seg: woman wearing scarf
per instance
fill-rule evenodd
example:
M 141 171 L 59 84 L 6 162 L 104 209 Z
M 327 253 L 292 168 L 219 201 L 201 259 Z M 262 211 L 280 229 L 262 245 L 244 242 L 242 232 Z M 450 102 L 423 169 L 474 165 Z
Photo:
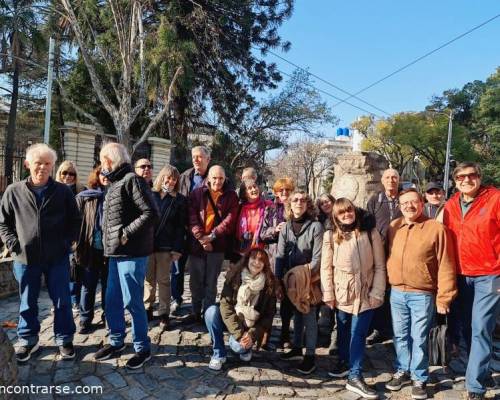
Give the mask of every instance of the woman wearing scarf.
M 323 234 L 323 227 L 316 219 L 317 211 L 313 202 L 309 195 L 304 190 L 297 190 L 291 196 L 286 210 L 287 220 L 286 225 L 280 230 L 276 260 L 276 277 L 283 281 L 286 272 L 297 266 L 303 266 L 307 264 L 310 270 L 310 275 L 319 274 Z M 281 306 L 291 308 L 294 315 L 294 327 L 293 348 L 281 357 L 285 360 L 303 360 L 298 367 L 298 371 L 304 374 L 309 374 L 315 370 L 315 350 L 317 342 L 317 325 L 316 306 L 311 305 L 308 313 L 302 313 L 294 307 L 289 298 L 284 296 Z M 282 334 L 285 329 L 289 329 L 290 320 L 282 321 Z M 303 348 L 304 336 L 306 350 L 303 358 Z
M 171 165 L 166 165 L 160 171 L 153 185 L 153 196 L 160 214 L 154 236 L 154 253 L 148 258 L 148 267 L 145 281 L 144 300 L 149 322 L 153 319 L 153 306 L 155 301 L 157 284 L 159 291 L 159 304 L 158 313 L 162 330 L 168 329 L 169 321 L 171 293 L 170 274 L 171 265 L 181 257 L 184 250 L 184 238 L 186 233 L 187 211 L 187 198 L 179 193 L 179 171 Z
M 352 202 L 344 197 L 335 201 L 333 209 L 333 229 L 325 232 L 323 242 L 321 268 L 321 276 L 323 300 L 329 307 L 336 310 L 339 360 L 328 373 L 334 377 L 348 377 L 346 389 L 368 399 L 378 399 L 377 392 L 365 383 L 361 373 L 365 350 L 366 337 L 375 309 L 381 306 L 384 300 L 386 281 L 385 254 L 381 238 L 376 228 L 374 218 L 364 210 L 355 208 Z
M 97 167 L 90 174 L 88 181 L 88 187 L 90 188 L 79 193 L 76 198 L 77 205 L 82 216 L 82 223 L 80 234 L 75 253 L 75 259 L 82 278 L 82 283 L 80 305 L 80 318 L 79 333 L 84 334 L 89 334 L 92 329 L 92 322 L 94 315 L 94 309 L 97 283 L 101 281 L 101 305 L 103 312 L 101 319 L 105 321 L 104 311 L 108 269 L 106 260 L 103 254 L 102 235 L 101 222 L 102 224 L 103 207 L 105 188 L 109 183 L 108 179 L 101 173 L 101 167 Z
M 237 245 L 236 252 L 241 255 L 248 253 L 252 248 L 259 248 L 263 249 L 265 244 L 260 239 L 260 233 L 263 224 L 265 211 L 272 203 L 262 198 L 260 190 L 255 180 L 249 179 L 245 179 L 240 188 L 240 198 L 242 203 L 240 209 L 237 226 Z
M 226 359 L 226 351 L 224 343 L 223 332 L 226 327 L 229 332 L 229 346 L 239 356 L 242 361 L 250 361 L 252 357 L 252 348 L 254 344 L 260 342 L 264 333 L 270 330 L 276 310 L 275 280 L 270 267 L 268 255 L 264 250 L 256 248 L 247 253 L 227 274 L 225 283 L 221 295 L 220 306 L 212 305 L 206 310 L 204 316 L 206 325 L 211 337 L 213 345 L 213 353 L 208 367 L 213 370 L 220 370 Z

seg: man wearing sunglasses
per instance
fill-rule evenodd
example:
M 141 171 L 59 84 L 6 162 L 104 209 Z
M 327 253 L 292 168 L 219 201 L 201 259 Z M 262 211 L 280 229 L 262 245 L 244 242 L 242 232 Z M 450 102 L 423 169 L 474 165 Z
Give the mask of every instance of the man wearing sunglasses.
M 472 162 L 462 162 L 453 170 L 453 176 L 458 192 L 445 204 L 443 222 L 450 229 L 455 241 L 458 279 L 458 299 L 463 325 L 463 334 L 469 349 L 469 360 L 466 373 L 466 386 L 469 399 L 482 399 L 486 390 L 485 383 L 489 376 L 489 368 L 492 352 L 492 338 L 496 320 L 500 310 L 500 190 L 480 184 L 482 176 L 479 164 Z
M 149 186 L 152 187 L 152 176 L 153 168 L 152 164 L 149 159 L 144 158 L 136 161 L 135 166 L 135 173 L 145 179 Z

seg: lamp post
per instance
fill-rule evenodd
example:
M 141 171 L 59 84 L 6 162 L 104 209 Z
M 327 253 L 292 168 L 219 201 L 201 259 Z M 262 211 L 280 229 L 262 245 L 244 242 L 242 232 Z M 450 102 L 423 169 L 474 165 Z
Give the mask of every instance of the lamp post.
M 453 114 L 453 110 L 450 110 L 448 118 L 449 119 L 448 124 L 448 130 L 445 161 L 444 172 L 444 177 L 443 188 L 445 192 L 445 198 L 448 198 L 449 181 L 450 167 L 450 162 L 452 134 Z

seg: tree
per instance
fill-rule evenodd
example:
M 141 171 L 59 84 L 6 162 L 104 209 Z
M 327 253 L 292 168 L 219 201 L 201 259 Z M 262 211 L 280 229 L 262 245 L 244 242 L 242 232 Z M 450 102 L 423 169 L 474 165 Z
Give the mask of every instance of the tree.
M 44 48 L 45 42 L 40 29 L 40 22 L 34 11 L 37 2 L 25 0 L 0 0 L 0 72 L 9 74 L 12 84 L 12 89 L 10 93 L 10 105 L 4 151 L 4 169 L 3 174 L 7 179 L 7 183 L 12 183 L 13 163 L 13 155 L 18 107 L 20 79 L 25 67 L 24 59 L 36 58 L 37 52 Z
M 291 135 L 300 134 L 314 139 L 322 136 L 321 129 L 336 123 L 337 119 L 316 90 L 311 86 L 309 74 L 296 70 L 281 92 L 262 101 L 246 111 L 244 118 L 238 126 L 224 126 L 216 144 L 222 149 L 223 158 L 230 169 L 238 170 L 251 165 L 261 169 L 264 165 L 266 151 L 285 147 Z
M 146 107 L 147 99 L 146 53 L 147 39 L 144 24 L 149 15 L 145 2 L 137 0 L 126 1 L 110 0 L 100 3 L 83 3 L 77 14 L 70 0 L 60 0 L 60 4 L 71 27 L 82 59 L 86 67 L 96 96 L 112 120 L 119 142 L 130 148 L 130 128 Z M 173 67 L 169 64 L 166 68 L 169 81 L 168 87 L 163 79 L 159 80 L 152 96 L 153 105 L 150 111 L 150 120 L 138 142 L 133 146 L 133 150 L 145 140 L 166 114 L 172 101 L 176 82 L 183 68 L 180 62 Z M 96 118 L 80 108 L 81 113 L 95 122 Z

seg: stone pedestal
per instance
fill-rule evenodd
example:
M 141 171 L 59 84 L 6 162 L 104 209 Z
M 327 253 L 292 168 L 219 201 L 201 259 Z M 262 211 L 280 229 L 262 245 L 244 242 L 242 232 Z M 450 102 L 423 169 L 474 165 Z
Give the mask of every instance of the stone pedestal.
M 8 258 L 0 260 L 0 299 L 7 297 L 13 294 L 18 293 L 19 288 L 18 283 L 15 278 L 12 269 L 12 258 Z
M 153 165 L 154 179 L 159 172 L 165 165 L 170 163 L 171 157 L 171 151 L 173 146 L 170 140 L 162 138 L 150 137 L 147 142 L 151 145 L 151 151 L 150 160 Z
M 102 134 L 101 130 L 93 125 L 84 124 L 73 122 L 67 122 L 61 129 L 63 133 L 63 142 L 64 156 L 65 160 L 69 160 L 75 162 L 78 169 L 79 179 L 80 183 L 85 184 L 89 175 L 95 164 L 95 148 L 96 136 Z
M 0 387 L 4 387 L 15 385 L 17 381 L 18 372 L 14 349 L 7 335 L 4 331 L 2 327 L 0 327 Z M 1 399 L 10 399 L 14 397 L 13 395 L 3 394 Z
M 334 168 L 334 180 L 332 186 L 331 194 L 336 198 L 346 197 L 352 201 L 358 207 L 366 208 L 367 201 L 373 194 L 383 189 L 380 181 L 383 171 L 388 168 L 388 162 L 384 157 L 372 152 L 349 152 L 337 157 L 336 164 Z

